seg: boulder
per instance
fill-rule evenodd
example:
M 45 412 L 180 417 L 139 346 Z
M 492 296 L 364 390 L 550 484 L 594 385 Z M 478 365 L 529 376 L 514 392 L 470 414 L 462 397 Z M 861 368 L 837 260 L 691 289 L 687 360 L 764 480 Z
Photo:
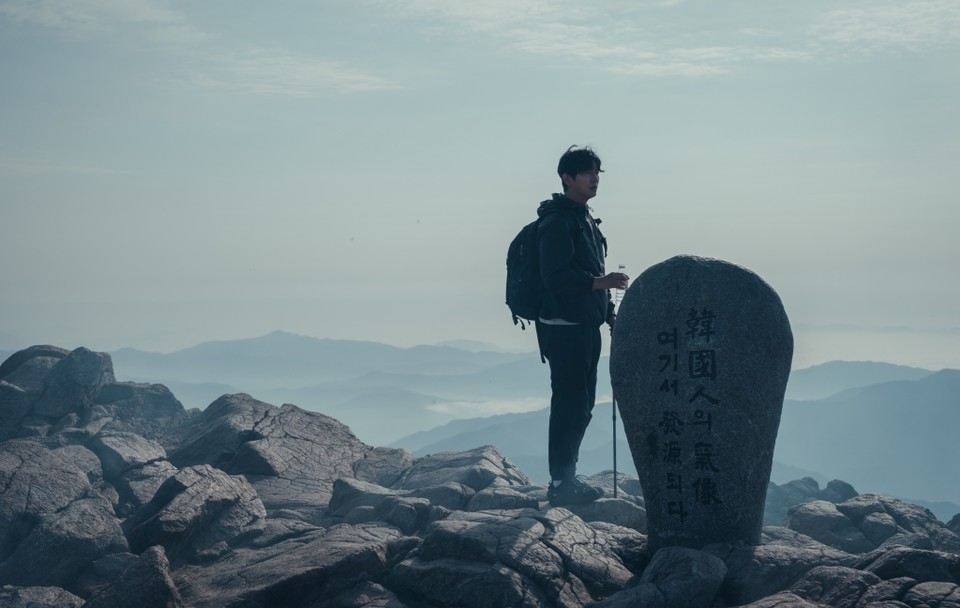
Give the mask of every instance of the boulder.
M 858 495 L 857 491 L 848 483 L 838 480 L 831 480 L 825 488 L 821 490 L 817 481 L 809 476 L 780 485 L 770 482 L 767 492 L 764 514 L 764 525 L 782 526 L 791 507 L 818 500 L 828 501 L 832 503 L 839 503 L 852 499 Z
M 789 528 L 819 541 L 825 544 L 849 553 L 864 553 L 876 548 L 876 544 L 869 541 L 850 519 L 841 512 L 835 504 L 827 501 L 818 500 L 793 507 L 788 512 L 785 525 Z
M 122 382 L 105 385 L 101 390 L 91 413 L 91 419 L 101 421 L 90 429 L 96 432 L 134 433 L 148 440 L 154 441 L 166 448 L 172 448 L 179 439 L 178 433 L 182 425 L 191 419 L 191 414 L 186 411 L 180 401 L 164 385 Z
M 640 579 L 640 584 L 652 585 L 657 588 L 664 599 L 667 606 L 683 606 L 687 608 L 711 608 L 720 589 L 727 572 L 724 562 L 715 556 L 696 550 L 680 547 L 667 547 L 656 552 Z
M 431 505 L 445 508 L 451 510 L 466 510 L 476 491 L 458 482 L 447 482 L 437 486 L 428 486 L 407 491 L 407 495 L 417 497 L 425 498 L 429 500 Z
M 421 544 L 415 555 L 404 560 L 389 572 L 385 584 L 403 599 L 446 606 L 581 606 L 593 599 L 613 594 L 624 589 L 633 576 L 619 556 L 630 553 L 628 536 L 636 533 L 622 528 L 612 531 L 592 528 L 565 509 L 552 509 L 546 512 L 527 509 L 518 511 L 457 512 L 428 526 Z
M 794 593 L 783 591 L 741 606 L 739 608 L 822 608 L 821 604 L 811 602 L 800 597 Z
M 7 608 L 81 608 L 84 604 L 84 600 L 59 587 L 18 587 L 11 585 L 5 585 L 0 588 L 0 606 Z
M 20 436 L 21 429 L 17 426 L 19 422 L 28 412 L 32 403 L 32 395 L 16 385 L 0 380 L 0 442 Z
M 960 535 L 960 512 L 952 517 L 950 521 L 947 523 L 946 527 L 955 534 Z
M 647 536 L 633 529 L 599 521 L 597 522 L 588 522 L 590 527 L 604 534 L 605 542 L 609 545 L 610 549 L 622 562 L 627 569 L 635 573 L 642 572 L 652 558 L 648 547 Z
M 78 414 L 82 419 L 89 414 L 102 388 L 106 385 L 115 382 L 111 357 L 105 353 L 96 353 L 80 346 L 58 361 L 49 371 L 43 380 L 44 388 L 31 410 L 32 415 L 54 421 L 72 413 Z
M 878 547 L 897 534 L 899 528 L 895 518 L 889 514 L 884 512 L 882 513 L 869 513 L 862 519 L 859 526 L 862 533 L 874 546 Z
M 810 570 L 790 587 L 789 591 L 804 599 L 833 608 L 855 608 L 861 598 L 870 587 L 881 581 L 876 575 L 847 567 L 833 566 L 817 566 Z
M 312 602 L 327 601 L 366 582 L 381 580 L 386 570 L 392 544 L 404 537 L 391 527 L 338 525 L 328 530 L 320 529 L 309 530 L 260 548 L 239 546 L 211 564 L 185 564 L 172 572 L 185 606 L 243 606 L 247 608 L 270 608 L 278 606 L 313 606 Z
M 526 508 L 538 508 L 538 502 L 526 495 L 507 487 L 493 486 L 478 493 L 467 487 L 455 482 L 413 490 L 393 490 L 374 484 L 351 479 L 338 479 L 333 485 L 333 494 L 322 522 L 344 522 L 353 524 L 379 520 L 396 526 L 407 534 L 411 534 L 436 517 L 432 515 L 436 509 L 453 510 L 496 510 Z
M 391 496 L 378 504 L 374 509 L 372 515 L 374 519 L 382 521 L 394 526 L 407 536 L 422 529 L 427 522 L 430 514 L 430 504 L 427 499 L 410 497 Z
M 127 544 L 109 501 L 95 491 L 86 474 L 59 454 L 34 441 L 14 440 L 0 444 L 0 533 L 0 581 L 24 586 L 58 586 L 68 589 L 83 569 L 91 562 L 107 554 L 127 550 Z
M 49 448 L 54 455 L 63 461 L 69 463 L 78 470 L 84 473 L 88 481 L 96 487 L 102 488 L 104 480 L 105 482 L 101 461 L 94 452 L 82 445 L 67 445 L 60 447 L 51 447 L 45 443 L 44 445 Z
M 85 604 L 83 608 L 127 608 L 134 605 L 140 608 L 180 608 L 184 605 L 170 574 L 169 563 L 161 546 L 153 546 L 144 551 L 137 560 L 128 566 L 110 586 L 95 595 Z
M 588 604 L 589 608 L 668 608 L 667 602 L 657 587 L 651 584 L 640 584 L 617 593 L 603 600 Z
M 38 345 L 29 347 L 15 353 L 7 358 L 0 366 L 0 379 L 17 386 L 26 391 L 41 391 L 44 386 L 43 382 L 48 373 L 58 362 L 69 354 L 69 350 L 49 345 Z
M 850 483 L 835 479 L 830 481 L 821 493 L 819 498 L 825 500 L 835 503 L 841 503 L 853 499 L 859 494 Z
M 876 605 L 891 602 L 900 602 L 908 590 L 917 584 L 917 581 L 908 577 L 901 577 L 879 581 L 868 588 L 863 594 L 857 604 L 856 608 L 864 608 L 866 605 L 875 608 Z
M 505 510 L 531 508 L 535 509 L 539 508 L 539 500 L 508 487 L 498 486 L 491 486 L 477 492 L 470 500 L 466 509 L 470 511 L 493 510 Z
M 808 548 L 818 550 L 832 550 L 834 549 L 808 536 L 785 527 L 779 526 L 765 526 L 762 530 L 761 540 L 763 545 L 778 545 L 799 548 Z
M 461 452 L 444 452 L 416 459 L 413 464 L 393 487 L 410 490 L 431 487 L 451 482 L 460 483 L 478 492 L 492 485 L 504 487 L 529 486 L 531 482 L 513 463 L 499 453 L 495 447 L 489 445 Z
M 80 576 L 74 586 L 79 596 L 88 598 L 99 593 L 116 582 L 127 568 L 139 560 L 137 555 L 127 552 L 106 555 L 90 563 Z
M 876 544 L 889 543 L 891 538 L 909 535 L 917 535 L 928 539 L 932 549 L 953 552 L 960 552 L 960 536 L 942 523 L 926 508 L 908 503 L 892 497 L 874 494 L 864 494 L 837 505 L 837 509 L 849 517 L 866 534 L 882 540 Z M 896 527 L 895 531 L 886 537 L 891 528 L 891 521 Z M 902 539 L 899 544 L 905 544 Z
M 793 351 L 792 333 L 779 297 L 758 275 L 728 262 L 680 255 L 643 271 L 626 292 L 619 311 L 611 347 L 610 370 L 614 392 L 643 491 L 651 547 L 682 546 L 698 549 L 709 543 L 732 542 L 759 543 L 775 443 Z
M 215 553 L 244 538 L 258 534 L 264 529 L 266 512 L 254 489 L 242 476 L 231 476 L 208 465 L 200 465 L 183 469 L 163 483 L 151 501 L 136 511 L 124 524 L 133 552 L 139 553 L 154 545 L 162 545 L 170 559 L 176 563 L 209 558 L 211 550 Z
M 855 563 L 854 567 L 871 572 L 883 579 L 891 579 L 901 577 L 908 577 L 921 582 L 939 582 L 960 583 L 960 554 L 918 549 L 900 546 L 895 546 L 887 550 L 879 550 Z
M 122 517 L 127 517 L 151 500 L 162 485 L 179 471 L 172 464 L 165 460 L 161 460 L 143 465 L 126 471 L 112 482 L 118 494 L 118 514 Z
M 14 551 L 0 565 L 0 579 L 21 585 L 54 585 L 72 589 L 73 583 L 90 562 L 106 554 L 127 550 L 128 546 L 110 503 L 99 495 L 72 502 L 63 510 L 54 514 L 49 514 L 33 526 Z
M 646 511 L 634 502 L 623 498 L 602 498 L 585 505 L 573 505 L 565 507 L 586 522 L 596 522 L 601 521 L 633 529 L 642 533 L 646 533 Z
M 170 453 L 169 460 L 178 467 L 207 463 L 234 475 L 243 474 L 249 478 L 269 511 L 288 509 L 311 511 L 323 508 L 331 499 L 334 481 L 341 478 L 354 478 L 383 485 L 396 480 L 413 460 L 404 450 L 375 449 L 360 442 L 347 427 L 332 418 L 287 404 L 279 408 L 256 400 L 247 394 L 224 395 L 213 403 L 195 420 L 191 421 L 182 445 Z
M 137 434 L 126 432 L 100 432 L 86 444 L 87 448 L 99 457 L 104 477 L 108 480 L 112 481 L 128 471 L 166 458 L 166 452 L 158 443 L 148 440 Z
M 429 561 L 413 558 L 402 562 L 393 568 L 386 578 L 386 585 L 404 598 L 431 606 L 467 608 L 498 608 L 506 606 L 522 606 L 526 608 L 580 607 L 591 597 L 583 590 L 580 596 L 562 597 L 552 601 L 546 597 L 540 587 L 533 585 L 515 570 L 499 564 L 486 564 L 446 558 Z
M 618 553 L 618 541 L 609 537 L 601 528 L 592 527 L 569 511 L 563 508 L 553 508 L 538 517 L 548 531 L 545 541 L 548 546 L 559 553 L 568 574 L 580 580 L 596 596 L 606 596 L 624 589 L 632 579 L 632 572 L 625 567 Z
M 960 588 L 956 584 L 940 582 L 925 582 L 915 585 L 904 594 L 903 602 L 911 608 L 960 608 Z
M 743 546 L 716 545 L 704 549 L 723 559 L 728 571 L 720 591 L 729 604 L 736 606 L 747 604 L 788 589 L 805 574 L 816 566 L 850 566 L 853 559 L 849 554 L 830 548 L 820 550 L 779 545 Z
M 326 515 L 330 517 L 344 517 L 358 507 L 367 507 L 374 508 L 387 498 L 393 496 L 403 495 L 402 493 L 371 483 L 348 478 L 340 478 L 333 483 L 331 496 Z
M 311 604 L 311 608 L 408 608 L 392 592 L 379 584 L 367 581 L 359 584 L 347 590 L 332 598 L 321 600 L 315 604 Z

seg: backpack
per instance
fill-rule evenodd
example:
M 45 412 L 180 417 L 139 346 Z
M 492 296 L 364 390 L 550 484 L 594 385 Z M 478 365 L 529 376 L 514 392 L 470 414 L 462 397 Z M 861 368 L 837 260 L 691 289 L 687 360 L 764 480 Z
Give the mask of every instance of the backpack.
M 529 322 L 538 319 L 543 297 L 539 265 L 538 218 L 522 228 L 509 245 L 506 261 L 507 272 L 506 283 L 506 303 L 510 310 L 515 325 L 519 323 L 522 330 L 526 329 L 525 319 Z

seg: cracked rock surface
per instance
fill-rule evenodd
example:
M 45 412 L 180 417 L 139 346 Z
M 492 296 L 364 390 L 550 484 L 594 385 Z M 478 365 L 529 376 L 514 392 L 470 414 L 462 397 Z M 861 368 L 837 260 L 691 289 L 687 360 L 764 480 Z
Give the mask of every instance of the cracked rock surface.
M 107 354 L 38 345 L 15 354 L 0 366 L 0 607 L 329 608 L 599 607 L 610 608 L 960 608 L 960 515 L 945 525 L 924 508 L 882 495 L 858 495 L 849 484 L 834 480 L 823 489 L 811 478 L 771 487 L 767 512 L 780 518 L 763 529 L 760 546 L 713 544 L 698 549 L 671 547 L 650 551 L 645 504 L 638 481 L 618 476 L 619 497 L 568 508 L 550 508 L 544 488 L 536 485 L 491 445 L 415 458 L 404 451 L 366 445 L 336 419 L 289 404 L 278 407 L 243 394 L 225 395 L 200 412 L 186 410 L 164 386 L 116 381 Z M 589 482 L 613 490 L 613 475 L 606 471 Z

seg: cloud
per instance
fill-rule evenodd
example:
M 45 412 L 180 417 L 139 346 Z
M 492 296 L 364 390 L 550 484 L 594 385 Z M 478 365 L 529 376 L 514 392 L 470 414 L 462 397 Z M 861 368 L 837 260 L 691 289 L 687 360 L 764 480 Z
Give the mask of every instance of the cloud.
M 825 10 L 809 4 L 797 3 L 786 16 L 763 7 L 737 15 L 731 7 L 725 17 L 712 7 L 705 10 L 679 0 L 636 2 L 601 0 L 589 6 L 564 0 L 491 0 L 483 3 L 466 0 L 413 0 L 407 1 L 367 0 L 397 19 L 416 20 L 418 26 L 435 32 L 440 22 L 443 30 L 457 36 L 468 34 L 489 38 L 503 47 L 553 59 L 568 67 L 572 61 L 616 74 L 656 77 L 677 76 L 695 78 L 728 73 L 757 62 L 795 63 L 834 57 L 840 48 L 870 53 L 886 48 L 914 48 L 920 45 L 952 42 L 960 38 L 960 3 L 956 0 L 870 0 L 859 7 Z M 730 27 L 730 16 L 735 16 L 736 27 Z M 781 30 L 769 27 L 770 23 L 779 23 Z
M 147 0 L 7 0 L 0 8 L 0 14 L 8 16 L 19 22 L 49 27 L 84 30 L 97 30 L 111 27 L 119 23 L 167 24 L 182 22 L 182 16 Z
M 476 0 L 374 0 L 374 4 L 391 12 L 396 15 L 417 17 L 438 18 L 450 22 L 462 24 L 470 29 L 489 31 L 497 31 L 521 22 L 537 21 L 552 17 L 559 11 L 567 12 L 567 8 L 560 8 L 556 2 L 551 3 L 547 0 L 485 0 L 481 2 Z
M 298 97 L 311 97 L 331 90 L 342 93 L 360 93 L 396 89 L 398 85 L 385 78 L 364 72 L 348 65 L 307 56 L 297 55 L 281 50 L 254 49 L 238 55 L 222 59 L 222 67 L 231 78 L 215 82 L 220 86 L 257 93 Z
M 208 57 L 208 64 L 202 69 L 191 69 L 180 83 L 186 86 L 197 86 L 250 94 L 303 98 L 309 98 L 331 93 L 351 94 L 391 90 L 399 88 L 399 83 L 342 63 L 304 55 L 295 54 L 279 49 L 250 49 L 245 52 Z
M 952 43 L 960 40 L 960 3 L 955 0 L 901 0 L 897 2 L 876 2 L 865 8 L 847 8 L 828 11 L 819 21 L 813 31 L 823 42 L 855 49 L 865 53 L 899 47 L 912 50 L 933 45 Z
M 144 39 L 151 41 L 162 52 L 178 55 L 191 65 L 185 72 L 191 76 L 180 80 L 180 84 L 221 88 L 241 93 L 296 97 L 311 97 L 327 93 L 361 93 L 394 89 L 399 86 L 393 81 L 348 64 L 279 49 L 260 48 L 254 45 L 236 45 L 228 49 L 218 45 L 221 41 L 194 26 L 187 17 L 152 0 L 12 0 L 0 6 L 0 16 L 6 15 L 18 22 L 68 30 L 80 35 L 127 29 L 133 24 L 144 29 Z
M 459 417 L 489 416 L 502 414 L 531 412 L 543 409 L 549 406 L 549 399 L 537 397 L 513 400 L 502 400 L 480 401 L 476 402 L 464 401 L 435 403 L 426 407 L 427 410 L 439 413 L 455 415 Z

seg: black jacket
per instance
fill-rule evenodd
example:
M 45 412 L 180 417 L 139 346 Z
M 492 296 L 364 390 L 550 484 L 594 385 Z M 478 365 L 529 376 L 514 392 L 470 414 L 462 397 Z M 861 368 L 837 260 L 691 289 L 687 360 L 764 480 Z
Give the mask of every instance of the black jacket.
M 587 205 L 578 203 L 560 194 L 554 194 L 552 200 L 541 202 L 538 212 L 540 219 L 538 229 L 540 269 L 541 281 L 545 291 L 540 316 L 544 319 L 560 318 L 570 322 L 599 326 L 604 323 L 614 307 L 608 290 L 593 290 L 593 279 L 605 275 L 604 259 L 606 254 L 606 241 L 590 214 Z

